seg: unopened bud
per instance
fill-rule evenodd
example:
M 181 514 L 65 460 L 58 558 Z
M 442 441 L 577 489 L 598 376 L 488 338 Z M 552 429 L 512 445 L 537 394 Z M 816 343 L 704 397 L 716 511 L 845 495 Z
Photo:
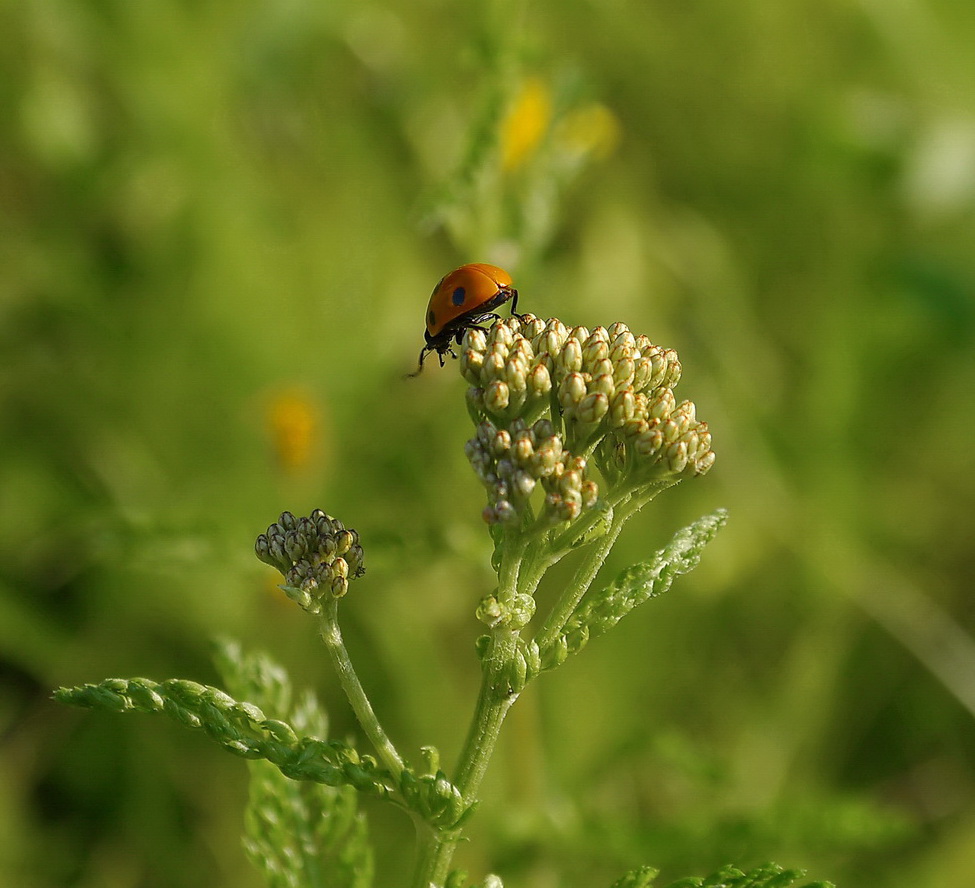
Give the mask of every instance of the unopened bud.
M 484 398 L 486 408 L 492 413 L 497 414 L 501 413 L 508 407 L 510 400 L 510 393 L 507 384 L 497 380 L 495 380 L 486 387 Z

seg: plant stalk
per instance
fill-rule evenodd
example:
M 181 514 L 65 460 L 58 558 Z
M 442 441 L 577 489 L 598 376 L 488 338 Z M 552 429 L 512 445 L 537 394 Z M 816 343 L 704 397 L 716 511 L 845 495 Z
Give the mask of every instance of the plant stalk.
M 342 687 L 362 729 L 373 745 L 381 762 L 398 782 L 405 766 L 401 757 L 381 726 L 355 671 L 343 640 L 337 619 L 338 599 L 329 596 L 321 615 L 321 636 L 327 648 Z

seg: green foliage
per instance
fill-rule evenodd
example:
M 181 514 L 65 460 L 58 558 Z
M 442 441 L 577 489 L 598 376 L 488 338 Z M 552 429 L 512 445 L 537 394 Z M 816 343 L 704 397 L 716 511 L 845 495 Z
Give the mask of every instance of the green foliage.
M 421 345 L 423 303 L 440 274 L 464 261 L 512 263 L 525 310 L 587 324 L 622 317 L 692 359 L 696 400 L 721 432 L 721 462 L 706 485 L 688 486 L 620 540 L 609 573 L 646 558 L 647 543 L 723 503 L 735 516 L 678 600 L 665 599 L 531 692 L 507 753 L 493 763 L 493 787 L 518 788 L 504 819 L 521 825 L 508 881 L 589 888 L 646 859 L 672 873 L 699 872 L 701 860 L 799 860 L 843 883 L 885 888 L 968 884 L 975 845 L 975 762 L 970 695 L 972 458 L 975 323 L 970 55 L 975 26 L 968 3 L 777 5 L 762 0 L 600 5 L 561 3 L 420 4 L 227 2 L 87 3 L 0 3 L 0 499 L 1 870 L 20 888 L 189 888 L 254 879 L 234 845 L 240 768 L 211 769 L 212 747 L 129 719 L 85 718 L 49 704 L 49 688 L 108 674 L 206 675 L 209 638 L 226 632 L 286 654 L 292 674 L 320 676 L 321 648 L 241 544 L 283 508 L 306 511 L 321 502 L 356 525 L 371 548 L 362 598 L 342 606 L 351 648 L 368 651 L 363 679 L 393 732 L 415 745 L 438 736 L 450 766 L 477 673 L 469 611 L 493 582 L 470 512 L 468 467 L 453 446 L 465 419 L 441 397 L 450 381 L 434 371 L 408 389 L 398 383 Z M 533 81 L 551 101 L 535 147 L 515 170 L 499 164 L 500 126 Z M 600 103 L 617 123 L 617 151 L 583 156 L 564 176 L 571 111 Z M 296 391 L 305 449 L 271 422 L 272 409 Z M 661 733 L 689 745 L 714 771 L 705 776 L 661 746 Z M 373 823 L 378 847 L 398 842 L 398 823 Z M 862 825 L 842 813 L 849 799 L 862 806 Z M 148 752 L 171 767 L 144 770 Z M 526 823 L 525 807 L 552 815 Z
M 786 870 L 775 864 L 766 864 L 744 872 L 732 866 L 724 867 L 706 877 L 680 879 L 670 884 L 666 888 L 789 888 L 793 886 L 797 887 L 796 882 L 803 877 L 804 873 L 798 870 Z M 835 888 L 830 882 L 805 883 L 801 888 Z
M 660 871 L 651 867 L 644 866 L 632 871 L 613 883 L 612 888 L 649 888 L 652 884 Z
M 373 865 L 365 818 L 357 809 L 357 793 L 351 786 L 337 787 L 311 781 L 290 779 L 269 761 L 249 761 L 250 780 L 249 801 L 245 816 L 245 850 L 271 888 L 366 888 L 372 884 Z M 293 692 L 287 675 L 279 665 L 263 654 L 244 655 L 237 644 L 225 642 L 218 648 L 218 664 L 227 686 L 236 694 L 252 699 L 266 711 L 287 719 L 298 729 L 320 738 L 328 735 L 327 715 L 310 692 L 292 702 Z
M 57 690 L 53 696 L 61 703 L 114 712 L 139 712 L 165 715 L 187 727 L 201 731 L 230 753 L 249 759 L 264 759 L 276 766 L 286 777 L 297 780 L 309 780 L 331 786 L 351 786 L 368 794 L 384 797 L 391 792 L 391 776 L 377 766 L 374 758 L 360 754 L 352 747 L 342 742 L 298 734 L 294 727 L 279 719 L 269 718 L 255 704 L 237 701 L 221 690 L 191 681 L 173 679 L 162 682 L 141 678 L 107 679 L 99 683 Z
M 727 511 L 720 510 L 699 519 L 689 526 L 677 532 L 669 544 L 655 554 L 653 558 L 625 569 L 610 585 L 585 600 L 567 623 L 565 629 L 552 644 L 538 652 L 542 663 L 559 664 L 568 654 L 578 652 L 592 639 L 606 632 L 639 605 L 666 592 L 677 577 L 694 569 L 698 564 L 704 548 L 714 537 L 727 520 Z
M 744 872 L 733 866 L 724 867 L 706 877 L 693 877 L 683 878 L 668 884 L 665 888 L 791 888 L 835 888 L 830 882 L 813 882 L 798 886 L 797 881 L 803 877 L 804 873 L 798 870 L 786 870 L 775 864 L 769 863 Z M 613 884 L 611 888 L 652 888 L 659 871 L 650 867 L 643 867 L 632 871 Z

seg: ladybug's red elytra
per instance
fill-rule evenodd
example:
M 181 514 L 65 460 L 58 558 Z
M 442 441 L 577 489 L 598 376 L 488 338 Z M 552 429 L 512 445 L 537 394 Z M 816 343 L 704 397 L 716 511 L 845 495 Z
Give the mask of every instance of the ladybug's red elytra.
M 518 291 L 512 287 L 512 278 L 503 268 L 487 264 L 475 263 L 462 266 L 445 275 L 433 289 L 426 314 L 425 345 L 421 351 L 417 370 L 408 376 L 416 376 L 421 372 L 425 356 L 430 352 L 437 351 L 441 366 L 445 364 L 444 355 L 448 353 L 456 357 L 452 349 L 452 342 L 459 344 L 466 330 L 477 327 L 485 321 L 499 318 L 494 310 L 511 300 L 511 315 L 517 315 Z

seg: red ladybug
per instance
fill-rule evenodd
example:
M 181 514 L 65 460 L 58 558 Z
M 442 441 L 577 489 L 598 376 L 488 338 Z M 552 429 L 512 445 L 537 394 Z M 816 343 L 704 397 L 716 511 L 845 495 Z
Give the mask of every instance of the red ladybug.
M 408 376 L 417 376 L 421 371 L 426 353 L 437 351 L 441 366 L 445 364 L 444 355 L 450 353 L 453 358 L 452 342 L 460 343 L 466 330 L 477 327 L 485 321 L 499 318 L 494 310 L 511 300 L 511 315 L 516 315 L 518 292 L 512 286 L 512 279 L 506 271 L 494 265 L 477 263 L 465 265 L 452 271 L 440 280 L 432 292 L 426 315 L 425 345 L 421 351 L 417 370 Z

